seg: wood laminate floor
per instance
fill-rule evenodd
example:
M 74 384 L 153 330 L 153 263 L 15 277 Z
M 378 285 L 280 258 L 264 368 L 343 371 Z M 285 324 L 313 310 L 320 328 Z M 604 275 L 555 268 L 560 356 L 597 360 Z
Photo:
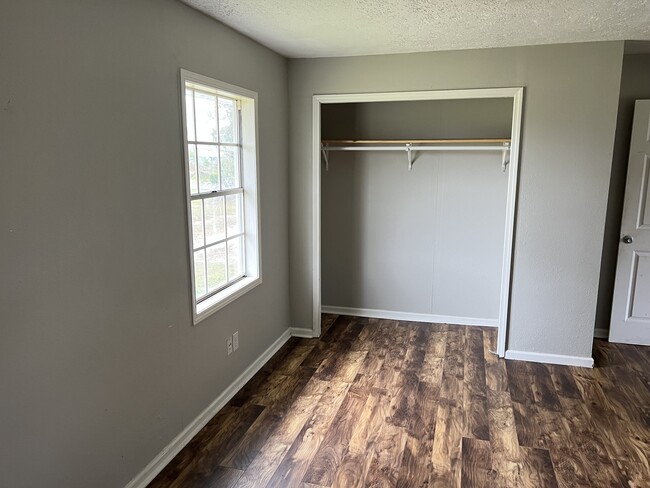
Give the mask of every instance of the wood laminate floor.
M 611 344 L 597 339 L 594 347 L 595 369 L 587 369 L 502 360 L 488 352 L 496 347 L 496 330 L 484 328 L 413 323 L 324 315 L 321 339 L 291 339 L 165 468 L 149 487 L 221 488 L 240 487 L 429 487 L 650 487 L 650 348 Z

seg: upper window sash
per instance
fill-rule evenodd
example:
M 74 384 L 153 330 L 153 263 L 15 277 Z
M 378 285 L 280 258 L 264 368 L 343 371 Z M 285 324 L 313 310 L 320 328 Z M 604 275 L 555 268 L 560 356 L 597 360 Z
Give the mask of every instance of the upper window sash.
M 241 146 L 241 110 L 240 101 L 234 98 L 222 95 L 216 92 L 212 92 L 203 87 L 199 88 L 194 84 L 186 82 L 185 87 L 186 125 L 187 143 L 193 143 L 219 145 L 228 145 Z

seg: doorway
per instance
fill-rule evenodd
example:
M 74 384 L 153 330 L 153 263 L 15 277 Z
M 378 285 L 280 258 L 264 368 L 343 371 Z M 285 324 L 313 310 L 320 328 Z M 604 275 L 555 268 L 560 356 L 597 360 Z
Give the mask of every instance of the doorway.
M 523 87 L 489 89 L 361 94 L 317 95 L 313 98 L 313 190 L 314 231 L 313 242 L 314 266 L 313 301 L 313 336 L 320 335 L 321 310 L 322 306 L 322 271 L 321 267 L 322 251 L 321 233 L 322 229 L 322 179 L 321 168 L 323 164 L 322 127 L 322 104 L 353 104 L 379 102 L 404 102 L 457 100 L 510 99 L 512 109 L 509 141 L 506 161 L 506 151 L 503 151 L 503 169 L 507 171 L 507 177 L 505 207 L 505 222 L 503 226 L 502 255 L 500 281 L 497 285 L 498 305 L 498 316 L 495 321 L 498 328 L 497 354 L 502 357 L 505 355 L 508 320 L 515 211 L 520 141 L 523 92 Z M 414 164 L 411 151 L 438 150 L 434 142 L 441 143 L 443 151 L 455 149 L 445 141 L 430 141 L 409 147 L 408 140 L 404 153 L 409 159 L 409 165 Z M 462 141 L 480 142 L 485 147 L 484 139 L 477 140 L 463 139 Z M 461 150 L 469 150 L 470 146 L 463 146 Z

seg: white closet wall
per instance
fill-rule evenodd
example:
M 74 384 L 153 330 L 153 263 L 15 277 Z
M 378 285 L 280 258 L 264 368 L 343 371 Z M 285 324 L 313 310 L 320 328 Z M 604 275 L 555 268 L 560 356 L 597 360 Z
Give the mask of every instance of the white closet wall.
M 350 152 L 333 152 L 329 154 L 329 171 L 322 172 L 322 302 L 324 306 L 391 311 L 463 318 L 471 318 L 473 322 L 496 325 L 498 317 L 508 175 L 501 171 L 501 154 L 497 152 L 418 152 L 412 171 L 408 172 L 405 152 Z M 509 138 L 512 109 L 510 100 L 491 100 L 396 102 L 329 105 L 322 108 L 322 139 Z

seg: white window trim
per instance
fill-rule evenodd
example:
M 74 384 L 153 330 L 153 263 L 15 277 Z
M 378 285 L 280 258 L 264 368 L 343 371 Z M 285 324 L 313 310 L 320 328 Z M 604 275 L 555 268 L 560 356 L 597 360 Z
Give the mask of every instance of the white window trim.
M 188 258 L 190 270 L 190 276 L 193 324 L 195 325 L 262 283 L 261 248 L 261 234 L 259 188 L 258 145 L 257 136 L 258 132 L 257 115 L 258 96 L 256 92 L 223 82 L 182 69 L 180 69 L 181 122 L 183 147 L 183 164 L 187 218 Z M 241 130 L 242 154 L 241 159 L 242 185 L 244 189 L 244 222 L 245 276 L 214 295 L 197 304 L 193 258 L 193 239 L 191 209 L 191 197 L 188 167 L 188 142 L 186 122 L 185 89 L 186 82 L 199 84 L 213 89 L 219 94 L 240 100 L 241 110 Z

